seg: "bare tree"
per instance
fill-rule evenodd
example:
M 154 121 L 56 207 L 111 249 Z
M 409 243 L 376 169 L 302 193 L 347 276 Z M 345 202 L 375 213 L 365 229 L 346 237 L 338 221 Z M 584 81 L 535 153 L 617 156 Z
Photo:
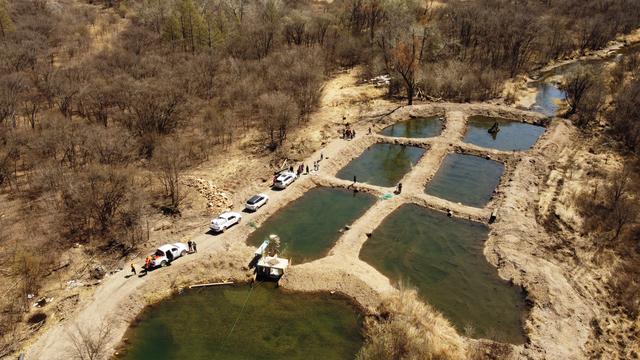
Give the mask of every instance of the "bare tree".
M 415 30 L 408 35 L 391 38 L 383 34 L 378 43 L 383 54 L 387 71 L 391 74 L 398 76 L 402 79 L 407 95 L 407 104 L 412 105 L 416 89 L 417 73 L 419 69 L 419 62 L 425 43 L 423 40 L 423 35 L 416 35 Z
M 614 96 L 611 110 L 607 116 L 610 120 L 613 126 L 613 135 L 622 140 L 627 148 L 636 153 L 640 152 L 640 109 L 637 107 L 640 102 L 640 79 L 633 79 L 631 83 L 624 87 Z
M 109 343 L 112 339 L 112 331 L 110 325 L 105 321 L 93 328 L 84 327 L 76 323 L 75 329 L 67 334 L 69 335 L 72 345 L 71 349 L 69 349 L 71 358 L 75 360 L 104 360 L 108 358 L 107 350 L 108 350 Z
M 567 76 L 561 87 L 567 94 L 566 99 L 569 106 L 569 109 L 566 115 L 570 116 L 574 114 L 578 111 L 587 92 L 596 84 L 595 77 L 592 72 L 583 67 L 579 67 Z
M 272 92 L 261 95 L 258 100 L 260 115 L 264 129 L 268 135 L 270 148 L 274 149 L 279 145 L 281 145 L 286 138 L 288 129 L 290 125 L 297 116 L 299 111 L 295 103 L 291 97 L 281 92 Z
M 20 93 L 25 90 L 27 86 L 25 78 L 18 73 L 14 73 L 0 78 L 0 124 L 6 121 L 11 121 L 12 127 L 16 127 L 16 116 L 19 105 Z
M 170 138 L 158 147 L 154 154 L 153 163 L 164 189 L 165 196 L 169 198 L 170 202 L 166 208 L 173 213 L 178 213 L 180 205 L 184 198 L 184 196 L 181 191 L 180 180 L 182 175 L 188 164 L 188 159 L 179 141 Z

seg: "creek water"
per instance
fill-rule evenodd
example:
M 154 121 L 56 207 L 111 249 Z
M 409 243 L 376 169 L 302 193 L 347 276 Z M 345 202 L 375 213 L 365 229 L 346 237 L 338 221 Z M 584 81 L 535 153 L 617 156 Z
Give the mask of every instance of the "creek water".
M 145 310 L 137 323 L 130 328 L 126 335 L 126 346 L 120 360 L 206 360 L 215 359 L 232 360 L 239 359 L 353 359 L 363 342 L 361 334 L 362 316 L 346 298 L 319 294 L 285 293 L 275 288 L 274 283 L 260 283 L 252 289 L 248 286 L 222 286 L 188 290 Z
M 603 65 L 608 63 L 621 61 L 625 56 L 634 56 L 640 49 L 640 43 L 636 43 L 611 52 L 609 55 L 602 58 L 592 58 L 578 61 L 555 67 L 551 70 L 542 73 L 539 80 L 532 82 L 530 86 L 536 89 L 536 99 L 531 109 L 549 116 L 555 116 L 561 105 L 565 103 L 566 93 L 560 89 L 559 82 L 561 79 L 579 66 L 583 66 L 588 68 L 597 73 L 602 70 Z
M 458 154 L 449 154 L 445 158 L 433 179 L 426 185 L 425 193 L 455 202 L 459 202 L 463 204 L 478 207 L 482 207 L 491 199 L 493 192 L 497 186 L 504 171 L 504 165 L 499 162 L 472 155 Z
M 343 227 L 352 223 L 364 213 L 377 200 L 374 196 L 361 192 L 357 193 L 343 189 L 318 187 L 306 192 L 303 196 L 276 212 L 249 236 L 246 244 L 258 247 L 271 234 L 277 234 L 281 241 L 280 249 L 283 256 L 293 258 L 295 264 L 309 261 L 325 256 L 341 235 L 339 231 Z
M 560 89 L 558 84 L 553 82 L 543 80 L 533 84 L 536 90 L 536 99 L 531 108 L 533 110 L 548 116 L 555 116 L 559 109 L 566 99 L 566 93 Z
M 421 138 L 426 138 L 438 136 L 442 132 L 443 126 L 443 116 L 431 116 L 429 117 L 418 117 L 398 122 L 383 129 L 379 134 L 392 137 Z
M 521 151 L 530 149 L 544 132 L 545 128 L 541 126 L 494 117 L 478 116 L 471 116 L 468 120 L 467 130 L 463 141 L 472 144 L 483 147 L 507 151 Z M 487 132 L 496 121 L 499 125 L 500 131 L 494 135 Z
M 396 186 L 399 181 L 408 173 L 424 154 L 425 150 L 419 147 L 391 144 L 374 144 L 367 149 L 357 158 L 353 160 L 337 173 L 336 177 L 347 180 L 353 180 L 355 175 L 358 182 L 362 182 L 374 185 L 389 187 Z
M 525 340 L 522 323 L 526 308 L 522 289 L 509 283 L 498 276 L 496 268 L 487 261 L 483 253 L 484 243 L 488 235 L 488 229 L 484 224 L 448 217 L 442 213 L 411 204 L 402 206 L 386 218 L 365 243 L 359 256 L 393 281 L 401 281 L 416 288 L 421 296 L 449 319 L 459 331 L 476 338 L 489 338 L 499 341 L 520 344 Z

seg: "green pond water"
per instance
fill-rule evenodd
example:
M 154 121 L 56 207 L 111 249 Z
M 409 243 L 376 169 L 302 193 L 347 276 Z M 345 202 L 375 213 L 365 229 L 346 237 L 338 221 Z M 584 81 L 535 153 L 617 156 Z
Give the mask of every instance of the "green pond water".
M 249 297 L 250 286 L 225 286 L 188 290 L 144 311 L 138 324 L 129 329 L 125 336 L 128 340 L 124 353 L 120 358 L 127 360 L 155 360 L 268 359 L 352 359 L 362 345 L 361 326 L 361 315 L 349 301 L 341 297 L 317 294 L 285 293 L 279 290 L 271 283 L 263 283 L 253 289 Z
M 522 325 L 522 319 L 525 309 L 523 293 L 520 288 L 512 285 L 498 277 L 497 270 L 488 262 L 483 254 L 484 241 L 487 237 L 488 229 L 482 224 L 449 217 L 442 213 L 420 207 L 416 205 L 403 205 L 388 217 L 364 244 L 360 254 L 361 259 L 367 262 L 394 281 L 401 281 L 417 288 L 420 295 L 449 319 L 459 331 L 476 338 L 489 338 L 499 341 L 519 344 L 525 341 Z
M 443 122 L 443 116 L 431 116 L 429 117 L 418 117 L 396 123 L 383 129 L 381 132 L 382 135 L 394 137 L 419 138 L 425 138 L 437 136 L 442 132 Z
M 295 263 L 306 262 L 325 256 L 342 234 L 338 231 L 346 225 L 350 225 L 366 211 L 377 200 L 374 196 L 364 193 L 357 193 L 343 189 L 318 187 L 307 192 L 301 197 L 275 213 L 250 235 L 247 241 L 248 245 L 258 246 L 271 234 L 277 234 L 281 241 L 281 252 L 284 256 L 292 258 Z
M 427 186 L 425 192 L 432 195 L 455 202 L 459 202 L 469 206 L 481 207 L 485 205 L 491 198 L 493 192 L 499 183 L 500 178 L 504 171 L 504 165 L 499 162 L 482 158 L 477 156 L 461 154 L 449 154 L 444 159 L 438 171 Z
M 364 151 L 362 155 L 352 161 L 337 173 L 337 177 L 343 179 L 352 181 L 356 175 L 357 181 L 379 186 L 390 187 L 396 186 L 399 181 L 404 177 L 419 160 L 425 152 L 423 148 L 394 144 L 374 144 Z
M 472 144 L 493 149 L 509 151 L 513 150 L 518 151 L 526 150 L 532 147 L 544 132 L 545 128 L 540 126 L 498 118 L 481 116 L 473 116 L 469 118 L 467 130 L 463 141 Z M 488 133 L 488 130 L 495 122 L 499 122 L 500 131 L 495 136 Z

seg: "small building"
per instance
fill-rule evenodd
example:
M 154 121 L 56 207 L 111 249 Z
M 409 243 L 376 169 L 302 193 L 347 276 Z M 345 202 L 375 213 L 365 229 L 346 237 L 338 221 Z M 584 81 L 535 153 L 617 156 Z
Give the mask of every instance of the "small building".
M 258 278 L 263 278 L 278 279 L 284 274 L 290 263 L 288 259 L 281 258 L 276 255 L 274 256 L 265 256 L 261 258 L 256 265 Z

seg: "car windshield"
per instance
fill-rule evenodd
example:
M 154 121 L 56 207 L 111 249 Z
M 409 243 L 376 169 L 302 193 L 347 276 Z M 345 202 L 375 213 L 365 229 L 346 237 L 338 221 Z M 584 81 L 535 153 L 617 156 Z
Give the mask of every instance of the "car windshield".
M 161 257 L 165 255 L 163 251 L 159 249 L 155 252 L 155 254 L 153 255 Z
M 246 202 L 249 204 L 254 204 L 260 201 L 263 198 L 260 196 L 256 195 L 252 197 Z

